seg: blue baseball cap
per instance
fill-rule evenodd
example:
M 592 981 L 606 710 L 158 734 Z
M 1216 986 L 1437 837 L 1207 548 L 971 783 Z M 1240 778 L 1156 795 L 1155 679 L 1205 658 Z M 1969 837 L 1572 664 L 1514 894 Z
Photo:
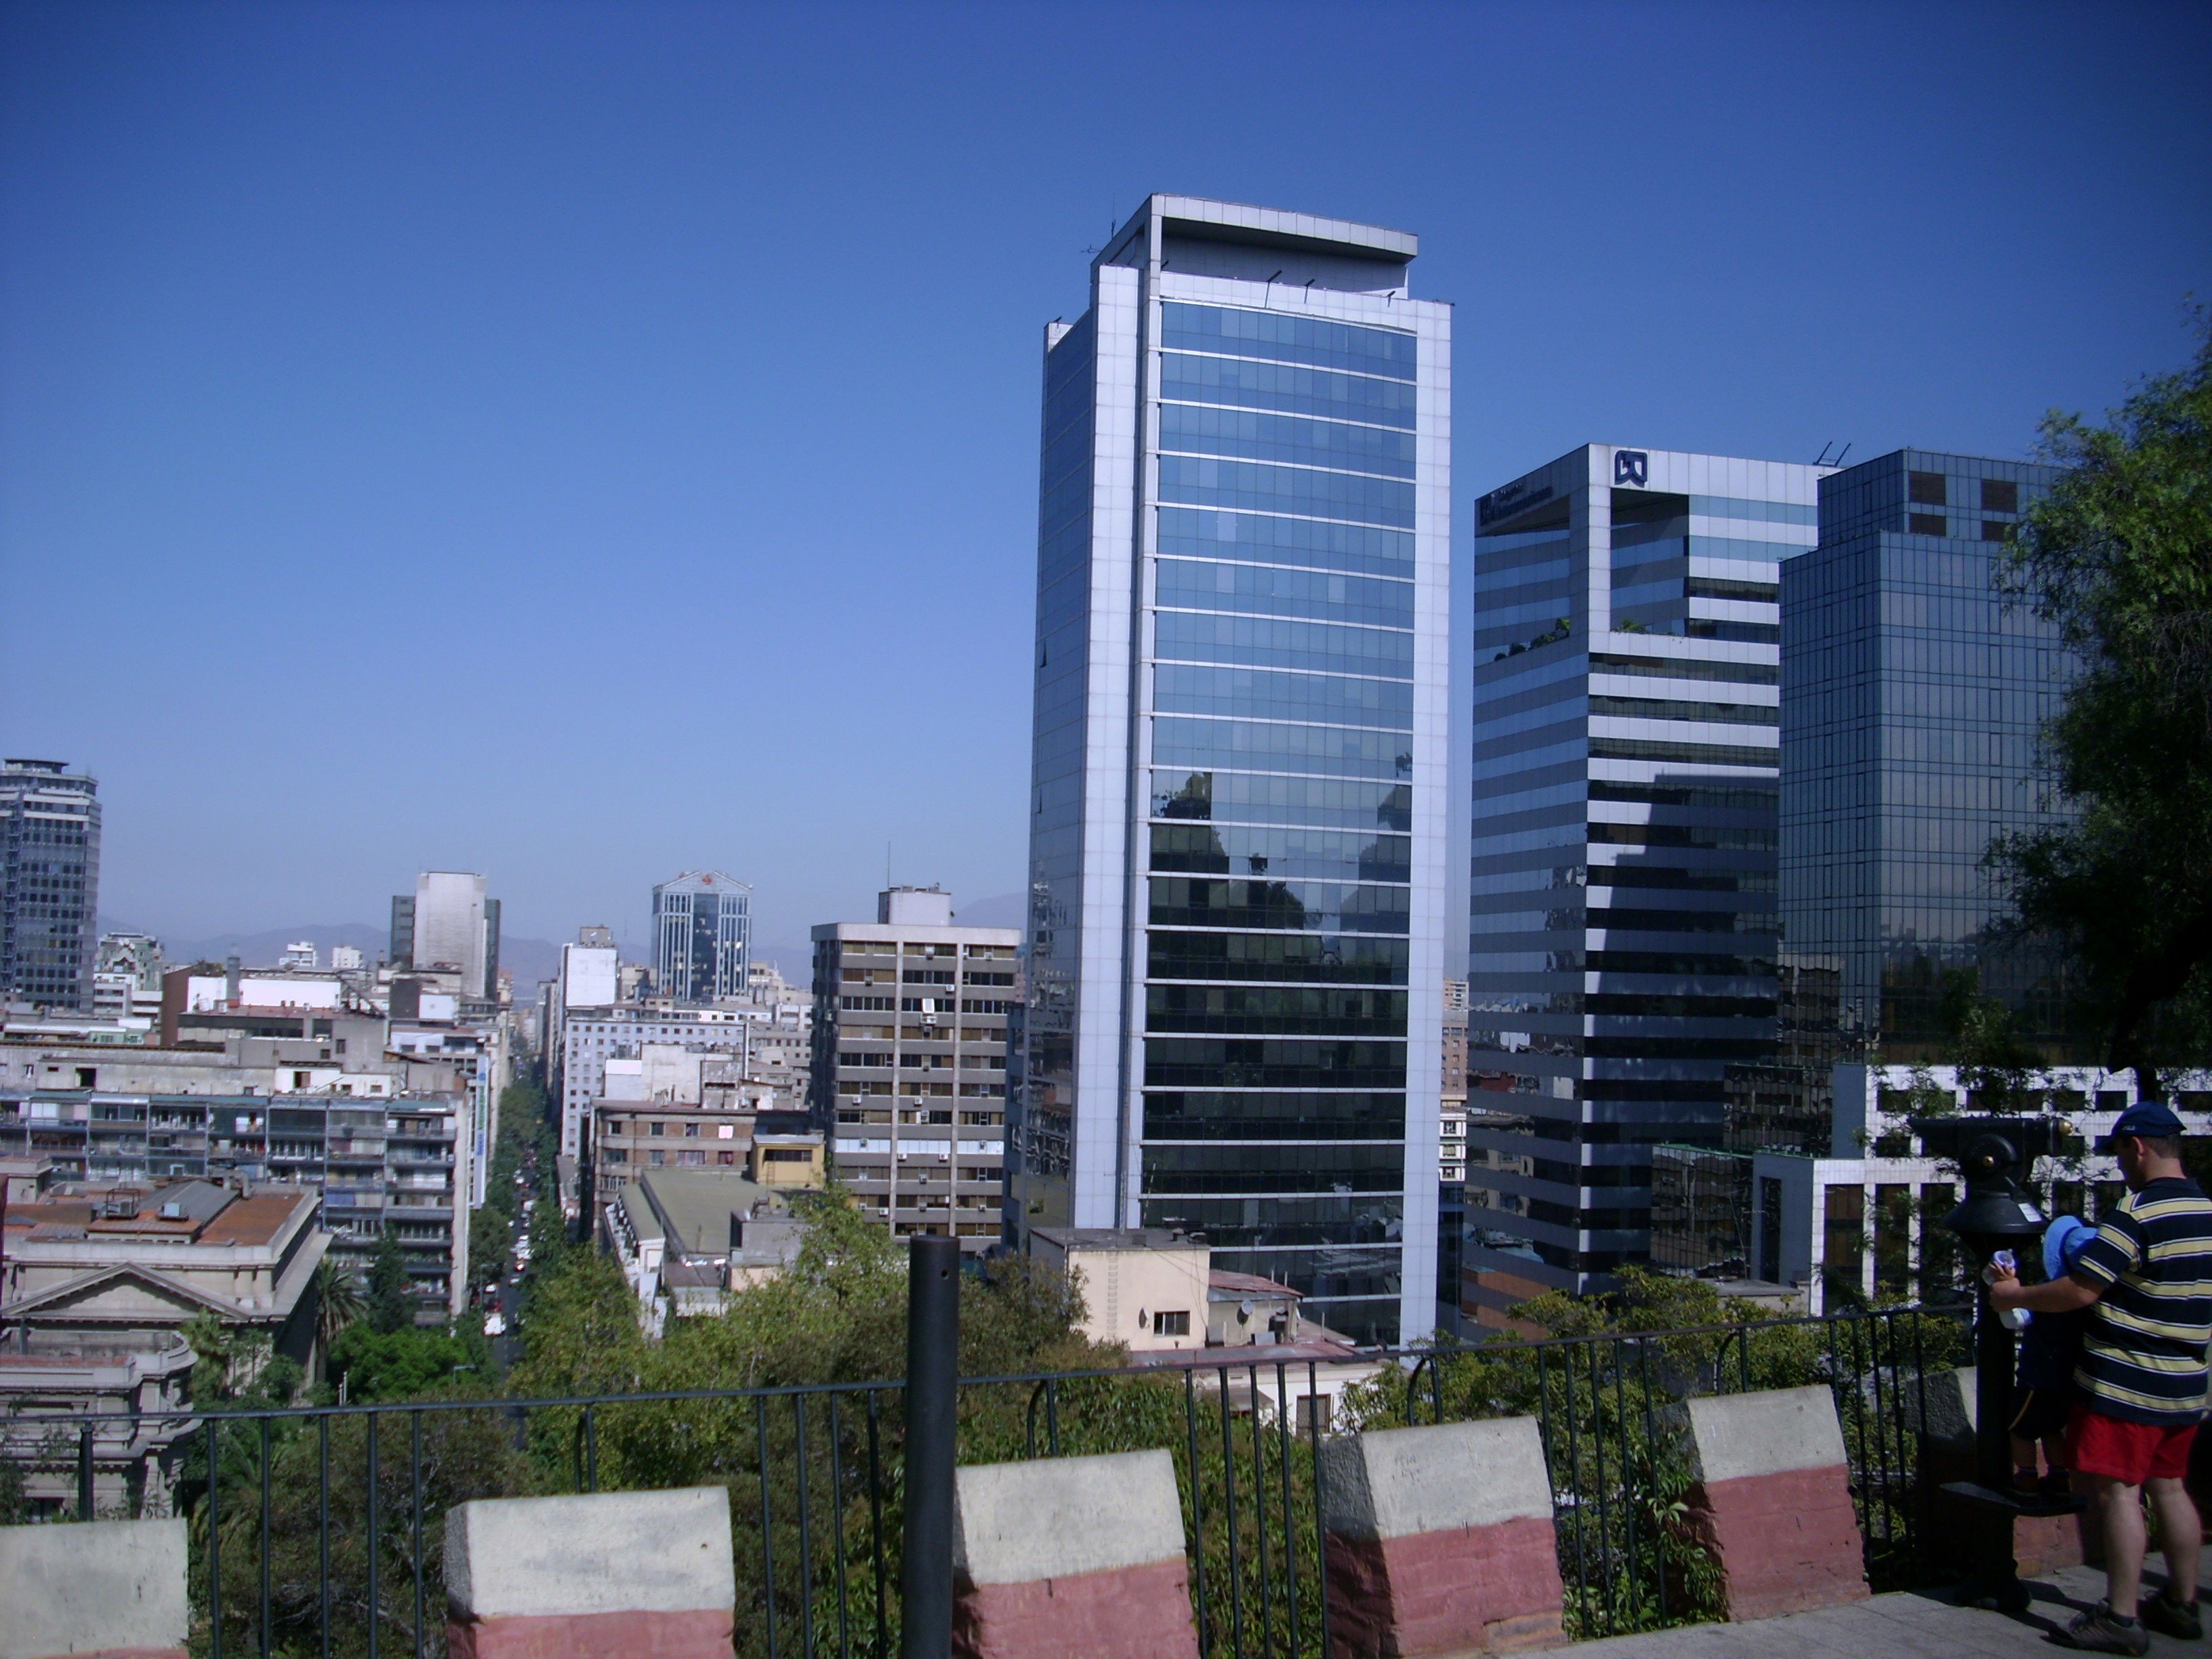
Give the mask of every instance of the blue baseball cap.
M 2044 1232 L 2042 1247 L 2045 1277 L 2053 1280 L 2068 1273 L 2096 1234 L 2098 1230 L 2078 1217 L 2063 1216 L 2055 1219 Z
M 2170 1108 L 2156 1101 L 2142 1101 L 2126 1108 L 2119 1115 L 2103 1143 L 2107 1148 L 2120 1136 L 2160 1137 L 2179 1137 L 2185 1133 L 2184 1123 Z

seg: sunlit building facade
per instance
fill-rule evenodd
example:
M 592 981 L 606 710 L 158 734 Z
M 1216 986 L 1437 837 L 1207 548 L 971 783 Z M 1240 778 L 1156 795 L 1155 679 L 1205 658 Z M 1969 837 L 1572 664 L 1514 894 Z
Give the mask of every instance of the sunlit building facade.
M 1550 1289 L 1595 1289 L 1619 1267 L 1650 1258 L 1655 1146 L 1722 1145 L 1732 1075 L 1772 1062 L 1776 1039 L 1776 870 L 1780 568 L 1814 544 L 1819 467 L 1592 444 L 1486 495 L 1477 502 L 1468 1060 L 1470 1109 L 1462 1306 L 1468 1320 L 1496 1326 L 1513 1304 Z
M 1149 1227 L 1204 1234 L 1217 1267 L 1260 1274 L 1300 1290 L 1309 1317 L 1365 1340 L 1413 1339 L 1433 1324 L 1448 683 L 1450 308 L 1407 294 L 1416 239 L 1400 232 L 1187 198 L 1151 198 L 1093 262 L 1090 310 L 1048 329 L 1045 362 L 1025 1033 L 1011 1092 L 1007 1236 L 1018 1247 L 1030 1227 Z
M 2055 468 L 2024 462 L 1900 450 L 1822 480 L 1819 549 L 1788 566 L 1783 580 L 1781 878 L 1784 963 L 1797 993 L 1786 1009 L 1811 1049 L 1830 1037 L 1836 1060 L 1937 1064 L 1951 1058 L 1964 998 L 1991 996 L 2006 1008 L 2017 1034 L 2053 1060 L 2091 1059 L 2072 1037 L 2052 964 L 2033 951 L 1997 947 L 1987 932 L 2006 907 L 1984 856 L 1995 836 L 2049 828 L 2065 821 L 2038 765 L 2042 731 L 2058 711 L 2071 666 L 2053 626 L 1996 590 L 1997 563 L 2014 526 L 2058 477 Z
M 679 1003 L 702 1005 L 747 995 L 750 957 L 750 887 L 720 872 L 686 872 L 652 889 L 653 933 L 653 987 L 657 995 Z

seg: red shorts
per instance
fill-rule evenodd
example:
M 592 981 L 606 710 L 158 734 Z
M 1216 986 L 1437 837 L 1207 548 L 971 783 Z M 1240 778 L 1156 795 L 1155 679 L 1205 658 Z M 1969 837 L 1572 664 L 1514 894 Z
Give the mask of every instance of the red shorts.
M 2069 1467 L 2076 1473 L 2112 1478 L 2130 1486 L 2141 1486 L 2148 1479 L 2180 1479 L 2185 1475 L 2197 1424 L 2165 1425 L 2124 1420 L 2105 1415 L 2078 1401 L 2073 1406 L 2067 1428 L 2067 1447 Z

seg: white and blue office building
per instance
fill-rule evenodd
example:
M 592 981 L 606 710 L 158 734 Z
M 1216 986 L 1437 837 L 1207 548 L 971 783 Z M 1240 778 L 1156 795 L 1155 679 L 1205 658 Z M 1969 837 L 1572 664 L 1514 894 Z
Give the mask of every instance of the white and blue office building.
M 1177 1229 L 1206 1237 L 1217 1267 L 1260 1273 L 1304 1291 L 1311 1317 L 1363 1340 L 1413 1340 L 1434 1323 L 1437 1113 L 1443 964 L 1449 618 L 1450 307 L 1409 295 L 1415 238 L 1394 230 L 1218 202 L 1152 196 L 1092 262 L 1089 310 L 1046 331 L 1026 996 L 1009 1101 L 1007 1238 L 1018 1248 L 1030 1226 Z
M 1589 1291 L 1650 1252 L 1653 1146 L 1722 1144 L 1730 1070 L 1771 1061 L 1775 1042 L 1779 568 L 1816 542 L 1818 466 L 1593 443 L 1488 493 L 1476 502 L 1468 984 L 1469 1127 L 1461 1310 L 1471 1322 L 1498 1326 L 1513 1304 L 1548 1290 Z

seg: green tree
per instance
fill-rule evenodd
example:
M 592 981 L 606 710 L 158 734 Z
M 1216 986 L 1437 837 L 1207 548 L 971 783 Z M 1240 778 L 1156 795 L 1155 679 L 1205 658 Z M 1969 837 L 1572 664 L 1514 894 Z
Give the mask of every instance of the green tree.
M 2042 422 L 2043 453 L 2066 469 L 2051 495 L 2032 510 L 2004 558 L 2005 588 L 2055 627 L 2081 666 L 2046 739 L 2053 780 L 2078 816 L 2066 827 L 1999 838 L 1989 860 L 2008 878 L 2014 904 L 2010 932 L 2056 942 L 2084 1015 L 2101 1031 L 2108 1066 L 2134 1068 L 2145 1091 L 2157 1093 L 2156 1066 L 2201 1055 L 2212 1028 L 2212 315 L 2198 311 L 2199 347 L 2186 368 L 2148 380 L 2100 427 L 2055 411 Z
M 348 1328 L 333 1344 L 328 1360 L 332 1382 L 343 1378 L 349 1403 L 406 1401 L 440 1394 L 482 1392 L 489 1373 L 489 1352 L 482 1338 L 413 1328 L 382 1333 L 359 1323 Z
M 395 1235 L 387 1229 L 380 1234 L 368 1275 L 367 1322 L 371 1330 L 387 1334 L 411 1328 L 414 1322 L 414 1305 L 404 1254 Z
M 318 1266 L 314 1279 L 314 1290 L 317 1300 L 317 1328 L 319 1343 L 326 1357 L 339 1335 L 362 1316 L 366 1305 L 360 1286 L 351 1275 L 326 1256 Z

